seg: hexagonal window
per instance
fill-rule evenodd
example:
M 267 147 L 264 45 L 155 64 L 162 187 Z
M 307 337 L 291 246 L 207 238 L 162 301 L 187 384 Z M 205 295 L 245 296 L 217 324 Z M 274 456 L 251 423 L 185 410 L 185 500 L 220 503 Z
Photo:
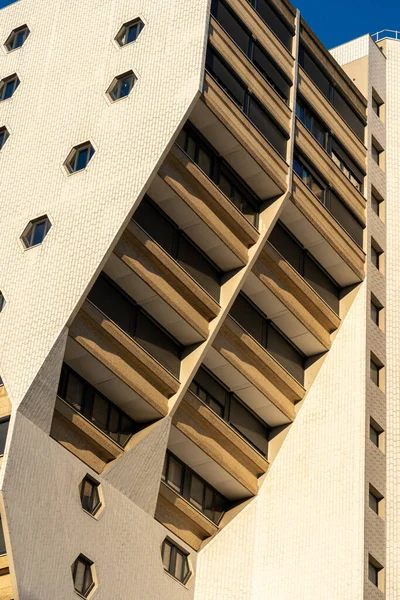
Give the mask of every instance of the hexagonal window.
M 107 92 L 111 100 L 115 101 L 125 97 L 129 95 L 136 81 L 136 77 L 132 70 L 115 78 L 112 83 Z
M 30 33 L 28 26 L 26 24 L 13 30 L 7 39 L 5 43 L 5 48 L 9 51 L 19 48 L 23 45 L 27 38 Z
M 83 597 L 87 599 L 95 586 L 95 580 L 94 563 L 86 557 L 81 554 L 75 561 L 72 566 L 72 574 L 75 591 Z
M 14 74 L 10 76 L 1 80 L 0 83 L 0 101 L 3 101 L 12 97 L 20 83 L 20 81 L 17 75 Z
M 71 151 L 66 160 L 65 165 L 71 174 L 85 169 L 93 156 L 95 151 L 91 143 L 89 141 L 74 147 Z
M 43 216 L 29 222 L 22 235 L 21 238 L 26 248 L 30 248 L 38 245 L 42 243 L 47 234 L 51 227 L 51 223 L 46 214 Z
M 4 296 L 2 292 L 0 292 L 0 312 L 2 311 L 5 305 L 5 300 Z M 1 381 L 1 385 L 3 384 Z
M 9 136 L 9 133 L 6 127 L 1 127 L 0 130 L 0 150 L 2 149 Z
M 102 505 L 100 494 L 100 486 L 99 482 L 98 482 L 88 475 L 87 474 L 80 484 L 80 495 L 82 507 L 84 510 L 93 516 L 97 513 Z
M 120 46 L 123 46 L 131 43 L 137 40 L 140 34 L 144 27 L 144 24 L 140 18 L 135 19 L 126 23 L 122 26 L 115 39 Z
M 192 573 L 189 561 L 189 553 L 184 550 L 169 538 L 164 539 L 161 550 L 164 569 L 177 580 L 184 584 L 187 583 Z

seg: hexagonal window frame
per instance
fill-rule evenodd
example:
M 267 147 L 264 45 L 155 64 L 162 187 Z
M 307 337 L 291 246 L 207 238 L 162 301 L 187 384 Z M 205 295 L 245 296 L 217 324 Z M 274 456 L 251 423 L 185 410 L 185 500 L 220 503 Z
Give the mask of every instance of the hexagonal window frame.
M 115 77 L 108 88 L 106 93 L 109 100 L 113 103 L 126 98 L 130 95 L 137 81 L 137 77 L 132 69 L 128 71 Z M 117 91 L 120 95 L 115 96 L 115 91 Z M 128 86 L 125 82 L 126 82 L 129 81 Z
M 104 500 L 101 483 L 89 474 L 86 474 L 79 485 L 79 491 L 82 510 L 90 516 L 97 520 L 104 509 Z M 93 488 L 90 490 L 90 485 Z
M 2 150 L 5 144 L 10 136 L 10 134 L 6 126 L 2 126 L 1 128 L 0 126 L 0 151 Z
M 31 32 L 30 31 L 28 26 L 25 24 L 17 28 L 13 29 L 4 43 L 4 47 L 6 48 L 7 52 L 11 52 L 20 48 L 23 46 Z
M 87 599 L 91 597 L 98 586 L 97 578 L 96 573 L 94 562 L 84 555 L 80 554 L 75 560 L 71 566 L 73 584 L 75 593 L 82 598 Z M 84 566 L 83 583 L 84 585 L 77 588 L 77 584 L 76 580 L 78 568 L 79 563 Z M 90 580 L 85 585 L 85 581 L 89 576 Z
M 164 570 L 167 574 L 186 587 L 187 587 L 190 581 L 194 575 L 194 571 L 191 559 L 190 552 L 184 548 L 169 536 L 166 536 L 161 545 L 161 557 Z M 176 555 L 177 553 L 186 558 L 187 574 L 181 578 L 174 574 L 174 571 L 176 567 Z M 168 566 L 166 566 L 165 561 L 166 557 L 164 553 L 166 545 L 170 547 Z
M 20 80 L 17 73 L 13 73 L 13 74 L 4 78 L 0 82 L 0 103 L 13 97 L 15 93 L 20 84 Z
M 130 21 L 123 24 L 114 38 L 118 46 L 122 48 L 133 43 L 137 41 L 141 34 L 145 26 L 145 24 L 140 17 L 136 17 L 136 18 Z
M 72 175 L 86 170 L 96 151 L 93 145 L 89 139 L 85 142 L 77 145 L 72 148 L 69 153 L 64 163 L 64 167 L 68 175 Z M 84 164 L 80 162 L 81 158 L 83 154 L 87 150 L 89 150 L 87 157 Z
M 26 226 L 21 235 L 20 238 L 23 245 L 26 250 L 36 247 L 42 244 L 47 236 L 52 226 L 51 221 L 47 214 L 41 216 L 31 220 Z

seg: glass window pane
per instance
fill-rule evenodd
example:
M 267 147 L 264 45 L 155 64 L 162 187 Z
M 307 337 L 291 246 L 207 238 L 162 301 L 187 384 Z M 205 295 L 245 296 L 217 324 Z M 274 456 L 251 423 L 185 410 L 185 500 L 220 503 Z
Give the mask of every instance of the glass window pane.
M 33 234 L 32 245 L 36 245 L 41 243 L 43 240 L 45 235 L 46 229 L 46 223 L 45 221 L 41 221 L 34 224 L 33 229 Z
M 208 487 L 206 487 L 205 492 L 205 498 L 203 512 L 209 519 L 214 521 L 213 504 L 214 499 L 214 495 L 215 495 L 212 489 Z
M 229 422 L 236 429 L 252 444 L 261 452 L 265 455 L 267 455 L 268 449 L 268 430 L 264 423 L 263 423 L 240 402 L 236 398 L 232 397 L 231 400 Z
M 75 567 L 75 576 L 74 580 L 75 588 L 78 592 L 83 593 L 85 588 L 85 576 L 86 566 L 82 561 L 78 560 Z
M 64 399 L 70 404 L 77 410 L 81 412 L 82 408 L 83 394 L 84 386 L 82 380 L 73 374 L 74 373 L 69 372 L 68 375 L 67 387 L 65 397 Z
M 207 176 L 211 178 L 212 172 L 212 160 L 210 154 L 206 152 L 203 148 L 199 148 L 198 161 L 198 165 L 200 168 Z
M 163 564 L 164 568 L 168 571 L 170 571 L 171 553 L 171 546 L 168 542 L 164 542 L 162 550 L 163 550 L 162 554 Z
M 191 504 L 197 508 L 202 511 L 203 509 L 204 482 L 193 474 L 191 476 L 190 499 Z
M 6 554 L 6 549 L 4 535 L 3 528 L 1 520 L 0 521 L 0 555 L 2 555 Z
M 168 484 L 180 494 L 181 494 L 183 485 L 183 467 L 181 463 L 177 461 L 171 456 L 169 456 L 169 461 L 167 479 Z
M 8 430 L 9 424 L 9 420 L 4 421 L 0 422 L 0 455 L 3 455 L 5 447 Z
M 76 166 L 75 170 L 78 171 L 84 169 L 87 165 L 89 157 L 89 148 L 87 147 L 79 150 L 78 149 L 77 155 Z
M 173 574 L 179 581 L 183 582 L 184 578 L 184 566 L 185 558 L 180 551 L 176 551 L 175 569 Z
M 97 394 L 95 394 L 93 404 L 92 421 L 95 425 L 104 431 L 107 431 L 107 423 L 109 406 L 107 401 L 103 398 Z
M 271 355 L 296 379 L 302 384 L 304 380 L 304 361 L 303 357 L 297 349 L 273 326 L 269 325 L 268 329 L 267 344 L 267 348 Z

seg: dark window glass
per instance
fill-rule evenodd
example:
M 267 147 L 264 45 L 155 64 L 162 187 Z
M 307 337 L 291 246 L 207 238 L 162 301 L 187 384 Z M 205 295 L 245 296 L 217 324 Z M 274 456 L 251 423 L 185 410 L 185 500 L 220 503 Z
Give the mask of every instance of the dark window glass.
M 76 591 L 86 598 L 88 596 L 94 585 L 92 573 L 92 562 L 87 560 L 86 558 L 80 555 L 73 565 L 73 575 L 74 587 Z
M 293 34 L 291 29 L 286 24 L 283 19 L 277 13 L 268 2 L 267 0 L 250 0 L 255 9 L 269 27 L 287 48 L 291 53 L 292 47 Z
M 380 314 L 380 310 L 382 309 L 375 304 L 373 300 L 371 300 L 371 319 L 379 328 Z
M 83 509 L 93 515 L 98 511 L 101 505 L 99 493 L 99 483 L 93 480 L 91 477 L 87 476 L 83 480 L 81 484 L 81 502 Z
M 178 253 L 177 260 L 182 267 L 205 289 L 215 298 L 219 300 L 220 284 L 220 274 L 218 270 L 184 235 L 180 235 L 179 240 Z
M 230 315 L 259 343 L 264 346 L 266 342 L 266 319 L 247 299 L 242 293 L 239 293 L 230 311 Z
M 369 506 L 377 515 L 379 511 L 379 499 L 371 492 L 369 492 Z
M 302 261 L 303 249 L 279 222 L 277 222 L 269 237 L 269 241 L 278 251 L 293 267 L 297 272 L 302 274 Z
M 2 555 L 6 554 L 6 548 L 3 529 L 1 518 L 0 520 L 0 555 Z
M 253 52 L 253 62 L 257 69 L 258 69 L 268 82 L 282 98 L 286 101 L 288 100 L 290 92 L 290 85 L 279 69 L 268 55 L 261 45 L 254 41 Z
M 350 126 L 359 139 L 363 142 L 364 140 L 364 131 L 365 125 L 361 118 L 355 112 L 337 89 L 335 89 L 333 97 L 333 104 L 346 123 Z
M 379 250 L 371 243 L 371 261 L 374 266 L 379 270 L 380 268 L 380 259 L 382 252 Z
M 338 315 L 339 312 L 339 301 L 340 289 L 312 258 L 309 254 L 305 254 L 304 259 L 304 278 L 309 284 Z
M 221 190 L 246 218 L 249 222 L 256 226 L 257 222 L 258 212 L 254 202 L 249 201 L 249 195 L 240 184 L 230 169 L 229 169 L 222 164 L 218 181 L 218 186 Z
M 4 80 L 3 80 L 1 89 L 0 94 L 0 100 L 5 100 L 11 97 L 12 97 L 20 82 L 17 76 L 12 76 L 11 78 Z
M 371 423 L 370 424 L 370 439 L 371 441 L 376 447 L 380 448 L 381 446 L 380 442 L 380 438 L 382 431 L 383 430 L 377 429 L 377 426 L 376 426 Z
M 298 101 L 296 107 L 296 113 L 297 117 L 301 120 L 306 127 L 324 149 L 327 147 L 328 133 L 326 129 L 322 124 L 315 116 L 310 109 L 309 109 L 302 103 Z
M 379 167 L 380 166 L 381 158 L 381 151 L 377 149 L 375 145 L 372 145 L 371 150 L 371 154 L 372 158 L 376 163 Z
M 331 190 L 330 195 L 330 211 L 332 214 L 345 230 L 361 248 L 363 245 L 363 227 L 339 198 Z
M 144 23 L 139 19 L 135 19 L 135 20 L 131 22 L 124 25 L 120 31 L 120 32 L 116 38 L 120 46 L 128 44 L 136 40 L 144 27 Z
M 64 363 L 62 369 L 58 392 L 58 396 L 83 415 L 117 443 L 123 447 L 130 438 L 138 429 L 138 427 L 135 422 L 108 399 L 97 391 L 94 387 L 72 370 L 69 366 Z
M 134 214 L 133 219 L 159 244 L 169 255 L 174 256 L 174 250 L 175 228 L 167 216 L 162 213 L 154 204 L 145 197 L 141 202 Z
M 165 480 L 177 493 L 181 494 L 183 490 L 183 478 L 184 474 L 183 469 L 183 464 L 179 461 L 174 458 L 169 452 L 166 458 L 167 463 L 166 464 Z
M 87 165 L 92 157 L 94 153 L 94 147 L 89 143 L 87 143 L 74 149 L 72 155 L 67 164 L 68 169 L 71 173 L 79 171 L 85 169 Z
M 226 3 L 220 0 L 213 0 L 211 8 L 211 11 L 214 16 L 229 35 L 242 50 L 246 55 L 249 51 L 250 41 L 250 37 L 249 33 L 230 8 L 226 4 Z
M 171 575 L 185 585 L 190 575 L 188 559 L 188 553 L 184 551 L 171 541 L 167 539 L 163 541 L 162 550 L 162 558 L 164 569 Z
M 329 101 L 331 98 L 331 86 L 330 82 L 328 78 L 323 71 L 316 62 L 311 56 L 305 49 L 302 45 L 300 45 L 299 62 L 302 67 L 311 79 L 320 90 L 326 97 Z
M 381 204 L 382 200 L 378 199 L 378 197 L 372 193 L 371 196 L 371 205 L 373 212 L 379 216 L 380 218 L 381 214 Z
M 236 429 L 261 452 L 265 455 L 267 455 L 268 449 L 268 444 L 267 429 L 263 423 L 256 417 L 240 402 L 233 396 L 230 403 L 230 413 L 229 422 Z
M 256 98 L 251 96 L 248 103 L 248 115 L 250 119 L 257 128 L 272 145 L 282 157 L 286 158 L 287 139 Z
M 0 455 L 1 457 L 4 453 L 4 452 L 7 436 L 9 424 L 9 418 L 6 419 L 1 421 L 0 424 Z
M 150 318 L 141 311 L 137 315 L 136 329 L 134 337 L 140 345 L 144 348 L 155 358 L 169 370 L 178 378 L 180 370 L 180 364 L 181 346 L 170 336 L 166 333 Z
M 0 129 L 0 150 L 2 149 L 5 143 L 9 136 L 8 130 L 4 127 Z
M 299 157 L 295 157 L 293 164 L 293 169 L 296 174 L 300 177 L 307 186 L 314 194 L 322 204 L 326 205 L 326 197 L 325 188 L 321 182 L 317 180 L 315 176 L 307 166 L 301 161 Z
M 216 80 L 241 109 L 244 109 L 246 92 L 245 87 L 240 80 L 221 58 L 220 58 L 208 47 L 206 63 L 207 68 Z
M 51 221 L 46 217 L 42 217 L 29 223 L 23 234 L 22 239 L 23 243 L 27 248 L 35 246 L 43 242 L 44 239 L 51 227 Z
M 370 361 L 370 377 L 373 382 L 377 386 L 379 387 L 380 372 L 380 368 L 375 361 L 371 358 Z
M 110 280 L 101 274 L 96 281 L 87 298 L 94 304 L 115 323 L 123 330 L 129 334 L 133 331 L 136 308 L 136 306 L 110 282 Z
M 14 30 L 11 34 L 7 40 L 5 44 L 8 51 L 10 51 L 21 47 L 24 43 L 28 36 L 30 32 L 28 27 L 26 25 Z
M 132 89 L 135 83 L 136 79 L 135 75 L 131 72 L 124 76 L 119 77 L 110 92 L 109 91 L 110 95 L 113 100 L 117 100 L 127 96 Z
M 300 383 L 303 384 L 304 380 L 304 358 L 286 338 L 279 332 L 275 326 L 270 325 L 268 329 L 268 335 L 267 348 L 269 353 Z

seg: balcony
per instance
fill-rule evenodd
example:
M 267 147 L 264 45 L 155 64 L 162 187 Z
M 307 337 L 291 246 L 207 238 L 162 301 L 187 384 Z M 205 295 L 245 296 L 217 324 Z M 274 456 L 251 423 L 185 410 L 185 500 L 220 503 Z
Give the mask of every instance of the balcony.
M 262 45 L 267 48 L 272 57 L 290 79 L 293 77 L 294 65 L 294 60 L 290 53 L 273 32 L 258 14 L 247 0 L 227 0 L 229 5 L 245 24 L 252 33 L 255 39 L 259 40 Z M 290 14 L 285 5 L 281 2 L 285 16 L 290 22 L 294 22 L 294 16 Z
M 204 403 L 192 391 L 188 391 L 173 418 L 173 423 L 176 428 L 207 454 L 210 458 L 221 466 L 251 494 L 255 495 L 258 490 L 258 478 L 268 470 L 268 460 L 234 429 Z
M 259 236 L 258 232 L 232 203 L 188 156 L 185 152 L 175 145 L 159 170 L 158 177 L 153 181 L 148 193 L 161 208 L 207 255 L 224 272 L 241 267 L 248 262 L 248 250 L 257 240 Z
M 309 77 L 301 67 L 299 69 L 299 86 L 298 88 L 299 94 L 305 98 L 313 108 L 315 112 L 325 123 L 348 152 L 351 157 L 364 169 L 366 168 L 366 156 L 367 152 L 365 146 L 349 127 L 339 114 Z
M 206 72 L 203 94 L 191 113 L 191 121 L 213 145 L 219 153 L 253 190 L 263 200 L 269 200 L 282 194 L 287 189 L 288 166 L 283 158 L 230 97 L 220 86 L 210 74 Z
M 302 152 L 317 170 L 324 175 L 324 179 L 328 182 L 329 186 L 334 188 L 350 209 L 365 226 L 366 220 L 366 199 L 361 195 L 350 181 L 334 163 L 331 158 L 322 148 L 314 137 L 297 118 L 296 137 L 296 143 Z
M 109 390 L 116 393 L 125 406 L 137 406 L 140 413 L 137 418 L 132 414 L 133 419 L 140 421 L 152 420 L 166 415 L 168 411 L 168 398 L 178 390 L 179 382 L 169 371 L 136 341 L 126 333 L 108 317 L 87 300 L 70 327 L 69 333 L 70 337 L 65 360 L 81 375 L 107 395 L 111 396 Z
M 246 85 L 263 103 L 267 109 L 275 118 L 281 127 L 289 134 L 291 119 L 291 111 L 287 105 L 240 49 L 225 32 L 216 19 L 211 18 L 209 33 L 209 39 L 211 44 L 235 71 Z
M 358 283 L 364 279 L 364 270 L 365 254 L 297 175 L 293 174 L 294 179 L 293 192 L 290 204 L 286 205 L 280 219 L 303 245 L 317 260 L 341 287 L 344 287 Z

